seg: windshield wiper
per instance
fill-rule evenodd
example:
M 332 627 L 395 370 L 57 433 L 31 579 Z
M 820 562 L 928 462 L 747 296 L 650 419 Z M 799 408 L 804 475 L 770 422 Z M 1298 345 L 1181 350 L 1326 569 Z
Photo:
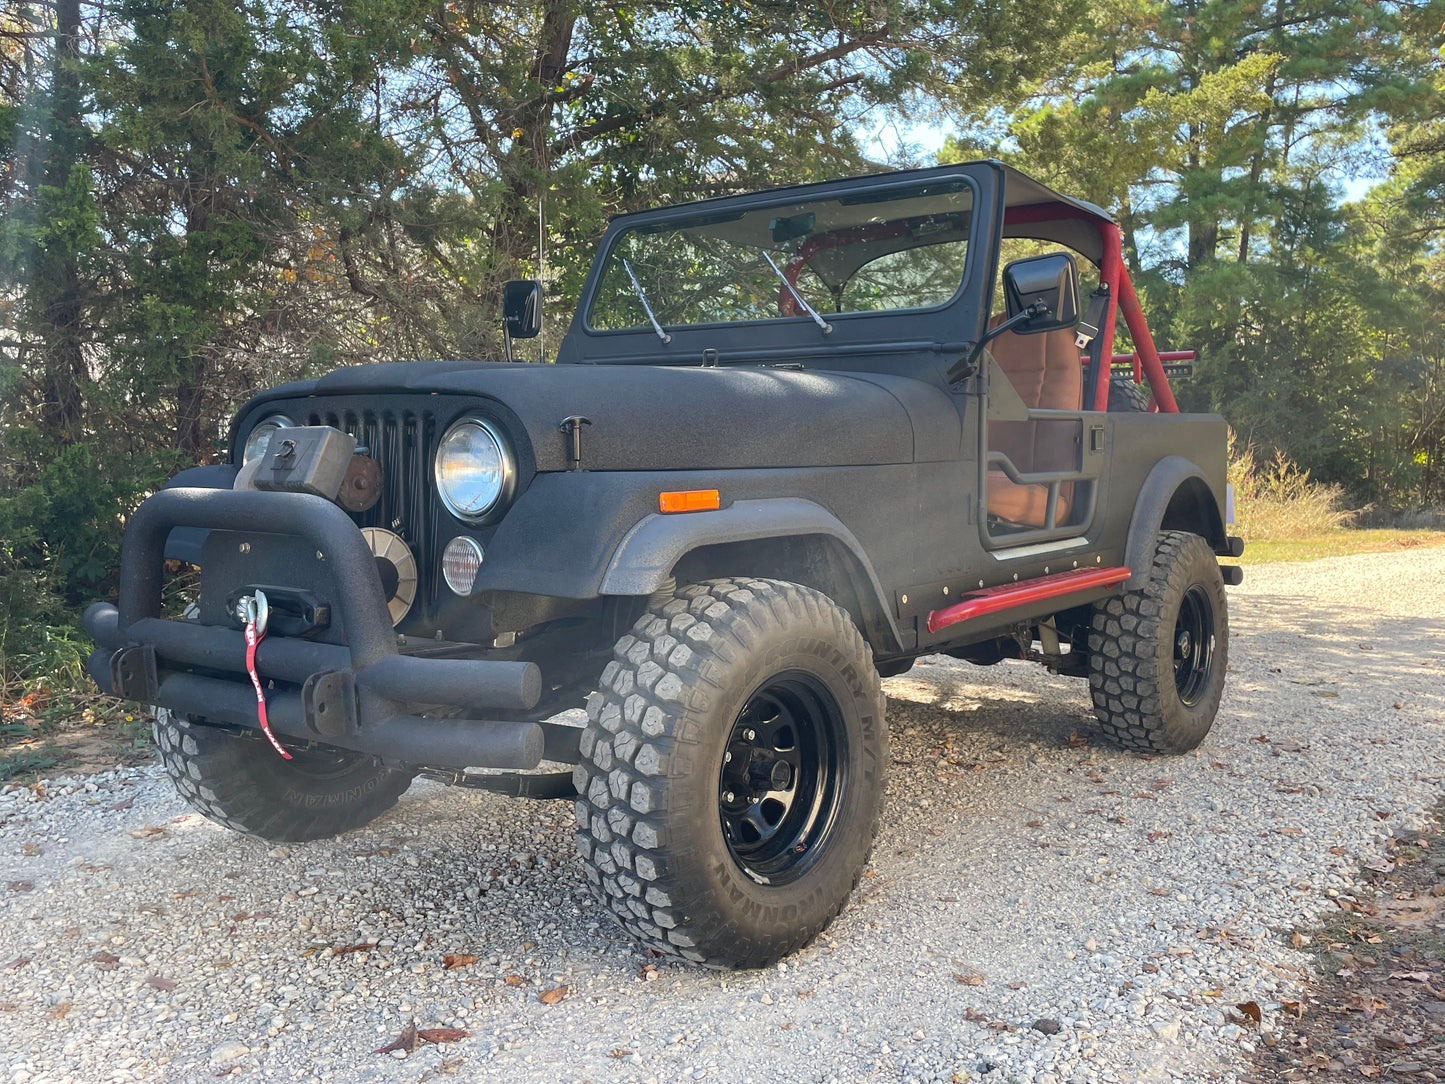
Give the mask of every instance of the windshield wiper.
M 779 280 L 825 334 L 830 334 L 833 329 L 806 300 L 778 267 L 769 254 L 765 250 L 762 255 Z
M 645 294 L 627 259 L 623 257 L 622 262 L 636 295 L 640 301 L 646 314 L 661 342 L 665 345 L 671 342 L 670 335 L 665 332 L 657 320 Z

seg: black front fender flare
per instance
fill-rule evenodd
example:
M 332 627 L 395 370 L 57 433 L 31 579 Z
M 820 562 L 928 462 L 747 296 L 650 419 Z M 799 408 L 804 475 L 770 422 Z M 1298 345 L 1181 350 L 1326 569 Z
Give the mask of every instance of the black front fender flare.
M 888 610 L 887 597 L 873 567 L 857 538 L 836 516 L 818 504 L 802 497 L 738 500 L 727 507 L 713 511 L 679 514 L 651 513 L 635 524 L 620 541 L 603 575 L 599 592 L 603 595 L 647 596 L 663 587 L 680 558 L 701 547 L 774 538 L 822 535 L 838 541 L 857 562 L 882 613 L 886 616 L 896 640 L 899 632 Z

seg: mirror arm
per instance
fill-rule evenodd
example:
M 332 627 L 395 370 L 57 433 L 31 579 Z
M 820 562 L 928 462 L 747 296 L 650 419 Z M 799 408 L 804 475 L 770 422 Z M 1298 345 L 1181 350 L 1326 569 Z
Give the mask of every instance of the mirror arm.
M 1038 317 L 1051 315 L 1051 310 L 1040 301 L 1036 301 L 1021 312 L 990 329 L 986 333 L 972 348 L 969 352 L 952 366 L 947 373 L 945 379 L 950 384 L 964 377 L 972 375 L 976 372 L 977 362 L 987 344 L 1002 334 L 1018 326 Z

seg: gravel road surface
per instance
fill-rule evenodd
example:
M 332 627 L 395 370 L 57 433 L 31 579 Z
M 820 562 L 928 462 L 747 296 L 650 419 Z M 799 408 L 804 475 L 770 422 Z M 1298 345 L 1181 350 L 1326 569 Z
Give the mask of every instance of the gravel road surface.
M 858 896 L 817 944 L 763 973 L 718 974 L 646 959 L 588 896 L 574 850 L 570 804 L 537 804 L 418 783 L 383 820 L 339 840 L 277 849 L 221 830 L 185 808 L 153 766 L 0 792 L 0 1081 L 250 1080 L 781 1081 L 1236 1081 L 1261 1033 L 1225 1019 L 1235 1002 L 1258 1001 L 1266 1032 L 1284 1000 L 1296 999 L 1309 960 L 1286 940 L 1357 883 L 1357 862 L 1379 854 L 1389 833 L 1422 826 L 1445 777 L 1445 548 L 1253 568 L 1232 596 L 1232 679 L 1214 732 L 1195 756 L 1154 760 L 1114 751 L 1097 740 L 1084 684 L 1017 662 L 986 669 L 933 657 L 887 685 L 894 757 L 880 840 Z M 421 1028 L 465 1028 L 470 1037 L 401 1055 L 375 1053 L 414 1019 Z M 459 953 L 477 960 L 445 970 L 444 957 Z

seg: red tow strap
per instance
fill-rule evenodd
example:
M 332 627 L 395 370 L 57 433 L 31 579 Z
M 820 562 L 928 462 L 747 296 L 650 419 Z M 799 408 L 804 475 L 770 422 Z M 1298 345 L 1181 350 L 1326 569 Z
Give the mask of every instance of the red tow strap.
M 285 750 L 269 727 L 265 697 L 256 667 L 255 658 L 258 645 L 265 635 L 264 629 L 258 630 L 254 601 L 249 609 L 245 629 L 246 657 L 246 668 L 255 692 L 257 701 L 257 712 L 260 728 L 272 746 L 280 756 L 287 760 L 292 759 L 292 754 Z

